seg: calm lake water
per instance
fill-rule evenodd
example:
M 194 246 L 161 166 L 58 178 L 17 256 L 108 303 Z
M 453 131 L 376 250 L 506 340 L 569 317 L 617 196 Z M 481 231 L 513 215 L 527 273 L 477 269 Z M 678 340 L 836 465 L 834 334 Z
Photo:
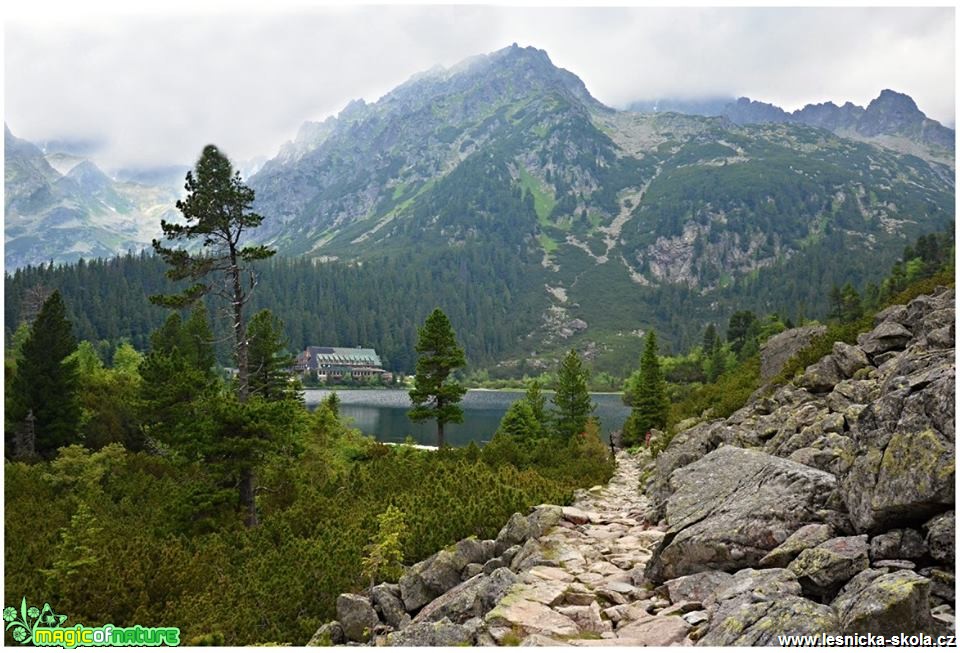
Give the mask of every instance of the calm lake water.
M 405 413 L 411 408 L 407 390 L 336 390 L 341 402 L 341 416 L 352 419 L 354 427 L 385 442 L 403 442 L 408 434 L 421 444 L 432 445 L 436 444 L 436 425 L 433 421 L 417 424 L 410 421 Z M 472 440 L 481 445 L 492 437 L 509 405 L 523 396 L 523 391 L 499 391 L 469 390 L 460 404 L 464 412 L 464 422 L 460 424 L 446 424 L 445 439 L 451 446 L 465 446 Z M 604 439 L 611 431 L 621 429 L 631 409 L 623 404 L 619 394 L 591 394 L 597 408 L 594 414 L 600 418 Z M 332 391 L 307 389 L 304 393 L 306 406 L 312 408 L 319 404 Z M 547 407 L 551 407 L 550 394 L 546 393 Z

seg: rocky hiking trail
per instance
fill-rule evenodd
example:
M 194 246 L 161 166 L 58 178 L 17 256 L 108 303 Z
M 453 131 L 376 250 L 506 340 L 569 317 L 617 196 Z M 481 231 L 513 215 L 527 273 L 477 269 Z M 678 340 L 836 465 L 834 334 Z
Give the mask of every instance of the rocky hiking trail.
M 337 620 L 321 626 L 309 644 L 363 644 L 405 646 L 508 645 L 558 646 L 781 645 L 780 637 L 818 634 L 951 637 L 955 628 L 955 302 L 953 289 L 940 287 L 905 304 L 888 307 L 876 315 L 873 330 L 859 335 L 855 344 L 834 343 L 830 352 L 784 385 L 759 389 L 746 405 L 726 419 L 699 418 L 677 433 L 656 459 L 619 452 L 616 471 L 607 485 L 576 491 L 573 506 L 538 505 L 526 515 L 515 513 L 494 540 L 465 539 L 406 569 L 397 584 L 379 584 L 365 594 L 342 594 L 337 599 Z M 763 374 L 773 376 L 788 356 L 780 349 L 800 347 L 814 332 L 795 330 L 769 342 L 761 352 Z

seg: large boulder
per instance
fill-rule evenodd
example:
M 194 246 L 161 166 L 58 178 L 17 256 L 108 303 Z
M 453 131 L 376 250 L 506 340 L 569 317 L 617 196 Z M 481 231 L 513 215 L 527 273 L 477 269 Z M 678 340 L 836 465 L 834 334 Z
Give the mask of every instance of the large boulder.
M 955 546 L 955 511 L 951 510 L 928 521 L 924 526 L 926 533 L 926 543 L 931 557 L 943 563 L 954 564 L 956 559 Z
M 365 642 L 369 641 L 376 626 L 380 624 L 380 620 L 369 599 L 365 596 L 354 594 L 342 594 L 337 597 L 336 605 L 337 619 L 347 640 L 358 642 Z
M 869 567 L 867 535 L 833 538 L 817 546 L 803 551 L 788 565 L 788 569 L 795 574 L 806 593 L 822 598 L 831 598 L 852 578 Z
M 646 489 L 646 494 L 651 503 L 649 517 L 652 522 L 663 519 L 666 513 L 666 504 L 673 491 L 670 482 L 670 477 L 674 471 L 699 460 L 719 446 L 730 434 L 730 428 L 719 421 L 701 424 L 677 434 L 666 449 L 655 459 L 655 471 Z
M 868 367 L 870 363 L 865 353 L 859 347 L 840 342 L 835 342 L 832 351 L 832 356 L 843 376 L 849 379 L 853 377 L 856 372 L 864 368 Z
M 646 578 L 655 583 L 706 570 L 732 571 L 755 566 L 772 550 L 781 544 L 800 527 L 816 523 L 828 523 L 845 531 L 846 521 L 835 498 L 836 478 L 831 474 L 760 452 L 724 446 L 690 465 L 675 471 L 670 478 L 672 493 L 665 509 L 669 529 L 649 561 L 645 571 Z
M 533 535 L 533 528 L 528 518 L 520 513 L 514 513 L 498 534 L 496 541 L 496 554 L 500 555 L 505 551 L 515 545 L 521 545 Z
M 712 622 L 705 636 L 697 644 L 709 646 L 784 646 L 779 637 L 811 635 L 837 632 L 837 620 L 833 610 L 829 607 L 797 596 L 782 596 L 773 600 L 741 604 L 722 618 Z
M 507 568 L 499 568 L 490 576 L 479 575 L 473 577 L 435 599 L 428 604 L 419 612 L 414 620 L 415 623 L 439 621 L 446 618 L 456 623 L 462 623 L 474 617 L 480 617 L 493 608 L 517 580 L 516 575 Z
M 815 393 L 823 393 L 831 391 L 844 377 L 839 367 L 831 355 L 820 360 L 819 362 L 807 367 L 799 382 L 801 386 Z
M 879 355 L 890 351 L 903 349 L 914 335 L 904 326 L 896 322 L 886 321 L 877 326 L 874 330 L 866 334 L 862 334 L 858 339 L 858 343 L 863 351 L 869 356 L 874 359 Z
M 334 646 L 346 643 L 346 641 L 342 627 L 338 622 L 334 621 L 323 624 L 306 644 L 310 647 L 317 646 Z
M 814 338 L 826 332 L 826 327 L 822 325 L 812 325 L 787 330 L 768 339 L 761 347 L 760 353 L 761 361 L 761 383 L 766 384 L 780 373 L 790 358 L 809 345 Z
M 462 570 L 465 565 L 464 559 L 454 551 L 442 550 L 429 558 L 414 565 L 402 575 L 399 582 L 401 597 L 406 611 L 413 612 L 460 583 Z
M 841 481 L 841 490 L 852 521 L 860 532 L 874 532 L 931 517 L 953 507 L 955 470 L 954 399 L 955 372 L 952 356 L 931 367 L 921 367 L 921 360 L 904 355 L 899 370 L 910 373 L 893 375 L 886 383 L 886 391 L 865 409 L 850 434 L 856 448 L 851 467 Z
M 400 628 L 409 618 L 398 595 L 400 589 L 388 584 L 380 584 L 372 588 L 371 592 L 371 596 L 376 607 L 382 616 L 384 621 L 395 629 Z
M 862 572 L 849 582 L 832 603 L 838 614 L 841 629 L 845 633 L 868 633 L 887 636 L 930 632 L 929 580 L 907 570 L 885 573 L 881 570 L 871 569 Z

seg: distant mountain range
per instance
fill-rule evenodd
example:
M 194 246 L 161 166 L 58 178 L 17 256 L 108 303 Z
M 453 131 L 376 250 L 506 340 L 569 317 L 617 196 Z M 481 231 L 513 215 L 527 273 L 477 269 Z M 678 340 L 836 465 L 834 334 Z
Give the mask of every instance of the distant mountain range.
M 15 137 L 5 124 L 4 142 L 5 160 L 5 265 L 7 269 L 50 261 L 63 262 L 85 258 L 108 257 L 130 250 L 139 251 L 159 234 L 159 222 L 162 218 L 171 219 L 179 215 L 174 206 L 178 194 L 172 187 L 154 186 L 112 179 L 85 157 L 56 151 L 46 154 L 34 144 Z
M 846 102 L 841 107 L 831 102 L 811 104 L 792 112 L 787 112 L 777 106 L 743 97 L 738 99 L 718 97 L 698 99 L 670 99 L 636 102 L 629 105 L 628 110 L 642 113 L 661 112 L 674 112 L 691 115 L 723 116 L 740 125 L 765 123 L 795 123 L 826 129 L 839 135 L 868 142 L 906 153 L 951 163 L 954 159 L 955 131 L 924 115 L 909 95 L 886 89 L 865 108 Z
M 281 254 L 354 264 L 391 258 L 391 269 L 434 270 L 462 252 L 461 287 L 431 288 L 431 297 L 468 293 L 470 280 L 495 273 L 524 282 L 503 291 L 510 303 L 488 307 L 507 320 L 529 316 L 529 339 L 488 346 L 506 366 L 572 345 L 619 362 L 624 351 L 638 350 L 638 328 L 656 327 L 674 343 L 690 343 L 707 319 L 721 319 L 737 308 L 815 313 L 824 307 L 831 283 L 877 281 L 909 241 L 921 234 L 951 228 L 954 218 L 953 131 L 925 117 L 908 97 L 886 90 L 866 108 L 817 104 L 792 114 L 747 99 L 726 103 L 720 116 L 684 115 L 666 101 L 655 112 L 617 111 L 594 99 L 577 75 L 554 66 L 545 51 L 515 46 L 415 76 L 376 102 L 353 101 L 335 118 L 303 124 L 297 136 L 247 180 L 256 192 L 256 210 L 266 217 L 255 238 L 278 248 Z M 43 153 L 7 133 L 7 269 L 52 258 L 106 255 L 149 240 L 145 204 L 122 192 L 132 184 L 105 178 L 91 163 Z M 121 225 L 134 226 L 143 238 L 109 241 Z M 716 100 L 685 108 L 711 112 Z

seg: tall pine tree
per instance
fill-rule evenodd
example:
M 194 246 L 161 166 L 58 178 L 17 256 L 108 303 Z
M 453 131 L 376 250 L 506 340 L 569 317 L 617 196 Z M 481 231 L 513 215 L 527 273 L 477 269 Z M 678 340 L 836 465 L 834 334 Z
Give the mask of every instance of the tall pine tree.
M 554 424 L 556 435 L 564 441 L 583 432 L 589 418 L 595 407 L 592 403 L 587 387 L 588 373 L 584 368 L 580 356 L 572 348 L 561 363 L 558 373 L 556 392 L 552 400 L 556 407 L 554 414 Z
M 444 447 L 444 426 L 448 423 L 463 423 L 463 412 L 458 404 L 466 392 L 466 387 L 449 378 L 451 372 L 466 365 L 464 350 L 457 344 L 455 333 L 447 317 L 438 307 L 429 316 L 420 330 L 416 350 L 419 354 L 413 389 L 409 393 L 413 407 L 408 414 L 411 420 L 418 423 L 434 418 L 437 423 L 437 447 Z
M 59 447 L 77 443 L 80 412 L 77 396 L 78 364 L 76 358 L 67 359 L 77 348 L 71 324 L 66 318 L 66 310 L 59 291 L 55 291 L 44 302 L 23 345 L 11 386 L 11 426 L 19 436 L 18 456 L 29 457 L 36 454 L 46 458 L 54 458 Z
M 255 192 L 244 184 L 238 172 L 234 172 L 230 160 L 213 145 L 207 145 L 204 149 L 194 171 L 187 172 L 186 180 L 187 196 L 176 203 L 185 220 L 178 223 L 160 222 L 164 237 L 169 241 L 186 241 L 200 244 L 200 249 L 174 248 L 154 239 L 153 248 L 170 267 L 166 274 L 173 281 L 190 280 L 194 284 L 178 294 L 151 296 L 151 301 L 172 308 L 182 308 L 193 304 L 208 294 L 218 295 L 229 307 L 232 321 L 237 372 L 237 399 L 243 404 L 250 395 L 249 374 L 249 343 L 244 309 L 250 301 L 257 281 L 251 264 L 271 256 L 276 252 L 264 246 L 241 246 L 243 234 L 259 226 L 264 218 L 251 211 Z M 245 523 L 251 527 L 258 523 L 255 492 L 256 484 L 253 460 L 256 456 L 251 454 L 247 463 L 236 460 L 241 471 L 240 500 L 245 512 Z M 238 457 L 245 455 L 250 448 L 236 447 L 232 449 Z
M 655 332 L 651 330 L 647 335 L 644 351 L 642 355 L 638 381 L 631 392 L 632 412 L 624 427 L 623 442 L 628 445 L 644 442 L 646 433 L 653 428 L 661 429 L 666 426 L 669 409 L 669 403 L 666 397 L 665 382 L 659 365 L 657 341 Z

